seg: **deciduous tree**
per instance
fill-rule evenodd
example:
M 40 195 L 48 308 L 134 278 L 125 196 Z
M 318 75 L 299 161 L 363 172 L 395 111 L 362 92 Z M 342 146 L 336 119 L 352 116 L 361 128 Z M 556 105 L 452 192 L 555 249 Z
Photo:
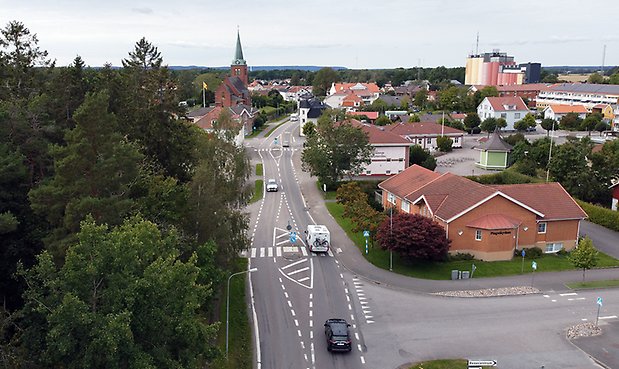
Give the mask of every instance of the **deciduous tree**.
M 442 261 L 446 259 L 448 253 L 450 242 L 445 236 L 445 231 L 438 223 L 434 222 L 429 218 L 416 214 L 398 213 L 394 213 L 391 224 L 389 217 L 385 218 L 379 227 L 377 234 L 377 239 L 380 244 L 381 248 L 392 251 L 403 257 L 415 260 Z
M 575 249 L 570 252 L 569 258 L 573 265 L 577 268 L 582 269 L 583 273 L 583 282 L 585 279 L 585 273 L 587 269 L 591 269 L 597 265 L 599 252 L 595 248 L 591 239 L 587 236 L 579 241 L 578 245 Z

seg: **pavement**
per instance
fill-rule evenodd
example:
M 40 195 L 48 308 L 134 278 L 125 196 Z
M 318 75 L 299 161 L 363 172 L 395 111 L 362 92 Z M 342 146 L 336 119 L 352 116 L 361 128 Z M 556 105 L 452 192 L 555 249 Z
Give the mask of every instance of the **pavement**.
M 415 293 L 432 293 L 450 291 L 531 286 L 545 292 L 555 292 L 568 291 L 566 283 L 583 281 L 582 271 L 547 272 L 492 278 L 474 278 L 458 280 L 427 280 L 405 276 L 379 268 L 366 261 L 359 249 L 346 235 L 326 208 L 324 197 L 316 185 L 316 179 L 305 172 L 298 171 L 298 180 L 306 207 L 316 223 L 326 225 L 331 231 L 332 244 L 338 259 L 343 266 L 356 276 L 375 284 Z M 581 338 L 572 342 L 605 366 L 604 360 L 612 364 L 606 368 L 619 368 L 619 329 L 614 325 L 601 336 Z M 462 175 L 484 173 L 481 169 L 474 166 L 477 151 L 473 149 L 474 145 L 468 137 L 469 144 L 451 154 L 437 158 L 439 163 L 450 158 L 473 158 L 454 161 L 452 166 L 439 165 L 436 171 L 443 172 L 447 171 Z M 580 233 L 589 235 L 600 250 L 619 259 L 619 233 L 607 229 L 588 222 L 584 222 Z M 615 279 L 619 278 L 619 268 L 587 270 L 586 276 L 587 281 Z M 293 155 L 293 161 L 297 169 L 301 167 L 300 150 Z M 611 345 L 610 350 L 598 341 Z

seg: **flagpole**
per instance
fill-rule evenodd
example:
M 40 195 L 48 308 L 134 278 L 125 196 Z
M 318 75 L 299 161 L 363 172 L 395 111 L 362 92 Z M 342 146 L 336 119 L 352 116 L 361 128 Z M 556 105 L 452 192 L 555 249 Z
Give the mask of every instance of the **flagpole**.
M 441 132 L 441 136 L 444 136 L 444 112 L 443 110 L 442 117 L 442 121 Z
M 203 97 L 203 107 L 205 107 L 205 90 L 203 87 L 202 91 Z

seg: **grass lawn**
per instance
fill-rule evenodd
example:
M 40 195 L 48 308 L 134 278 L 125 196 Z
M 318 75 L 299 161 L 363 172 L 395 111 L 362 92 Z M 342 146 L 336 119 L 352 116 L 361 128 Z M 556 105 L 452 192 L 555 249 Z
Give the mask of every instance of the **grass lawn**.
M 336 191 L 330 191 L 324 192 L 323 185 L 318 181 L 316 181 L 316 185 L 324 199 L 327 200 L 335 200 L 336 198 Z
M 241 274 L 230 279 L 230 306 L 229 329 L 229 347 L 228 360 L 225 359 L 226 331 L 226 283 L 223 287 L 222 300 L 220 311 L 220 326 L 217 339 L 218 346 L 223 355 L 213 363 L 213 368 L 220 369 L 252 369 L 252 352 L 251 329 L 248 317 L 247 306 L 245 302 L 245 286 L 246 274 Z M 236 264 L 235 271 L 247 270 L 247 259 L 238 258 Z
M 272 128 L 266 133 L 264 137 L 269 137 L 272 133 L 275 130 L 282 125 L 288 121 L 286 120 L 278 124 L 274 127 Z
M 468 360 L 460 359 L 454 359 L 450 360 L 437 360 L 422 362 L 417 363 L 411 366 L 409 369 L 467 369 L 468 365 Z
M 393 254 L 393 272 L 413 277 L 426 279 L 445 280 L 451 278 L 451 270 L 466 270 L 471 271 L 473 262 L 477 268 L 473 275 L 476 278 L 504 276 L 521 274 L 523 263 L 522 258 L 514 258 L 509 261 L 502 261 L 486 262 L 477 260 L 451 261 L 441 263 L 423 262 L 414 263 L 401 258 Z M 369 253 L 365 255 L 365 240 L 361 232 L 352 231 L 353 226 L 350 220 L 342 217 L 343 205 L 333 202 L 327 202 L 326 206 L 330 213 L 362 252 L 367 260 L 380 268 L 389 270 L 389 252 L 370 244 Z M 555 254 L 547 254 L 535 259 L 537 263 L 537 272 L 576 270 L 567 257 Z M 619 266 L 619 260 L 613 258 L 600 252 L 597 267 L 603 268 Z M 524 274 L 532 273 L 531 263 L 533 259 L 524 258 Z
M 261 163 L 259 163 L 256 165 L 255 174 L 258 176 L 263 176 L 263 164 Z
M 259 179 L 255 181 L 255 187 L 254 192 L 252 197 L 249 201 L 250 204 L 260 200 L 263 198 L 263 193 L 264 181 L 261 179 Z
M 604 280 L 600 281 L 590 281 L 570 283 L 566 284 L 567 287 L 571 289 L 577 289 L 598 288 L 619 287 L 619 280 Z

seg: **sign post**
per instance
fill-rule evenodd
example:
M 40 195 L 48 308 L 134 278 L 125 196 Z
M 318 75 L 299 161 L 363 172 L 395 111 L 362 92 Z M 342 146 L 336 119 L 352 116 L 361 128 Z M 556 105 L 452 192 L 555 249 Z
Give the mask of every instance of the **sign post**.
M 468 360 L 468 368 L 470 369 L 474 368 L 489 367 L 496 367 L 497 365 L 497 361 L 495 360 Z
M 532 279 L 531 286 L 533 286 L 534 280 L 535 272 L 537 269 L 537 265 L 536 261 L 532 261 L 532 262 L 531 266 L 533 271 L 532 275 Z
M 524 262 L 525 254 L 525 250 L 523 249 L 521 253 L 522 257 L 521 274 L 525 273 L 524 272 Z
M 599 315 L 601 306 L 603 305 L 603 301 L 602 297 L 598 297 L 596 302 L 598 306 L 596 320 L 596 328 L 598 325 Z
M 290 234 L 290 242 L 291 244 L 295 244 L 297 239 L 297 235 L 295 231 L 291 231 Z
M 365 254 L 367 255 L 369 253 L 368 240 L 370 234 L 369 231 L 365 230 L 363 231 L 363 235 L 365 238 Z

